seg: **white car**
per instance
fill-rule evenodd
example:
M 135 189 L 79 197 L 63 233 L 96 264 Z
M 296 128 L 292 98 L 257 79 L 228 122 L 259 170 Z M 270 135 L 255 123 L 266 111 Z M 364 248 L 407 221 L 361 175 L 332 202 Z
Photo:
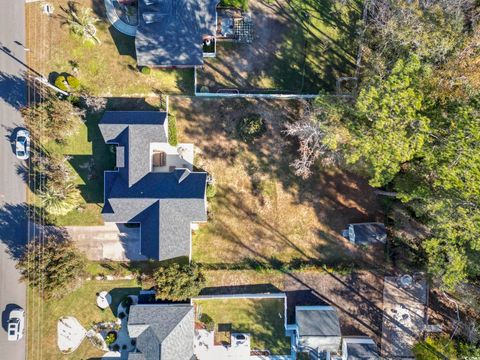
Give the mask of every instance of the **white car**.
M 16 136 L 15 145 L 15 151 L 17 158 L 22 160 L 26 160 L 29 158 L 30 152 L 30 138 L 29 133 L 26 129 L 22 129 L 17 132 Z
M 19 308 L 10 312 L 8 323 L 8 330 L 7 328 L 8 336 L 8 341 L 17 341 L 21 339 L 24 334 L 25 318 L 25 313 L 23 309 Z

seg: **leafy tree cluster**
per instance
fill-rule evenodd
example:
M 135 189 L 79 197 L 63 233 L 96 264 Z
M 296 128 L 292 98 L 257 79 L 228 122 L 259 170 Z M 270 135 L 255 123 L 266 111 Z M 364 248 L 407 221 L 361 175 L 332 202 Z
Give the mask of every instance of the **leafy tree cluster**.
M 414 345 L 413 351 L 416 359 L 421 360 L 440 360 L 449 359 L 453 360 L 472 359 L 480 357 L 480 349 L 476 346 L 456 340 L 445 337 L 428 337 L 423 341 L 421 341 Z
M 205 278 L 201 269 L 197 264 L 193 263 L 185 265 L 179 265 L 177 262 L 169 266 L 160 267 L 156 270 L 153 276 L 154 284 L 155 282 L 156 297 L 163 300 L 182 301 L 198 295 L 200 291 L 205 285 Z
M 44 100 L 22 110 L 27 127 L 32 137 L 31 158 L 29 173 L 33 188 L 39 197 L 42 206 L 49 215 L 56 216 L 64 215 L 78 206 L 81 202 L 80 192 L 75 182 L 75 177 L 68 163 L 68 158 L 62 155 L 45 152 L 44 147 L 50 142 L 64 143 L 68 137 L 74 135 L 78 130 L 83 121 L 84 112 L 75 106 L 68 100 L 62 99 L 51 93 L 46 93 Z
M 298 133 L 300 141 L 300 157 L 312 150 L 314 145 L 323 151 L 312 152 L 319 158 L 335 152 L 339 163 L 367 176 L 372 186 L 386 188 L 395 192 L 398 199 L 405 203 L 428 228 L 431 235 L 423 242 L 430 274 L 445 288 L 452 289 L 461 282 L 476 278 L 480 273 L 480 93 L 479 71 L 470 64 L 478 64 L 480 51 L 478 46 L 480 5 L 468 0 L 455 1 L 415 2 L 393 1 L 376 2 L 376 7 L 370 17 L 366 37 L 365 63 L 357 98 L 347 101 L 322 95 L 317 98 L 315 116 L 310 116 Z M 302 137 L 311 141 L 302 150 Z
M 70 239 L 60 234 L 51 234 L 44 237 L 39 237 L 29 242 L 25 252 L 17 265 L 21 272 L 22 279 L 28 282 L 29 286 L 38 289 L 46 298 L 53 297 L 61 297 L 74 287 L 84 270 L 85 263 L 83 255 L 79 253 Z

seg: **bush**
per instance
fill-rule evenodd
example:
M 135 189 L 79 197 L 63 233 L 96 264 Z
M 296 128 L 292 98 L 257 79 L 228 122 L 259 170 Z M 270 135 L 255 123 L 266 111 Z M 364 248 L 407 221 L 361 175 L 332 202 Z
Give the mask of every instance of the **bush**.
M 124 312 L 122 312 L 118 314 L 118 318 L 123 319 L 127 316 L 126 315 Z
M 448 337 L 442 336 L 437 337 L 429 336 L 423 341 L 419 342 L 414 346 L 413 351 L 416 359 L 421 360 L 439 360 L 450 359 L 454 360 L 459 359 L 476 358 L 480 356 L 480 349 L 473 345 L 467 344 L 455 339 L 451 341 Z
M 249 115 L 238 122 L 237 126 L 237 130 L 239 135 L 242 140 L 249 142 L 256 138 L 260 137 L 266 132 L 266 127 L 262 118 L 258 115 Z
M 56 79 L 54 83 L 54 84 L 57 88 L 66 92 L 68 92 L 69 88 L 68 89 L 68 84 L 66 79 L 63 75 L 59 75 Z
M 205 285 L 205 278 L 199 266 L 193 263 L 180 266 L 177 262 L 168 267 L 159 267 L 153 275 L 154 285 L 156 292 L 156 299 L 179 301 L 185 300 L 198 295 L 200 291 Z
M 112 345 L 116 340 L 117 338 L 117 333 L 114 331 L 110 331 L 112 332 L 107 333 L 107 335 L 105 339 L 105 342 L 107 345 L 108 346 Z
M 212 199 L 216 194 L 216 188 L 214 184 L 209 183 L 207 184 L 206 193 L 207 199 Z
M 214 329 L 214 326 L 215 324 L 212 318 L 208 315 L 204 313 L 203 312 L 199 318 L 199 321 L 203 323 L 205 326 L 206 330 L 211 331 L 215 330 Z
M 118 352 L 120 350 L 120 346 L 118 344 L 114 344 L 116 345 L 113 345 L 112 350 Z
M 75 77 L 71 75 L 68 75 L 66 79 L 67 83 L 71 90 L 75 90 L 79 88 L 80 84 L 79 80 Z
M 168 117 L 168 141 L 171 146 L 177 146 L 178 142 L 177 138 L 177 134 L 176 117 L 173 115 L 169 114 Z
M 145 75 L 149 75 L 151 73 L 151 69 L 148 67 L 145 66 L 141 68 L 141 73 Z

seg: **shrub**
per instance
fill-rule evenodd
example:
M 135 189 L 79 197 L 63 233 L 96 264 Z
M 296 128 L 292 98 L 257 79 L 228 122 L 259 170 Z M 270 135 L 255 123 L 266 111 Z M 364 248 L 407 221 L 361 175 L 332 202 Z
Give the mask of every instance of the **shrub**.
M 116 340 L 117 338 L 117 333 L 114 331 L 110 331 L 112 332 L 107 333 L 107 335 L 105 339 L 105 342 L 107 345 L 108 346 L 112 345 Z
M 123 319 L 127 316 L 126 315 L 124 312 L 122 312 L 118 314 L 118 318 Z
M 214 184 L 209 183 L 207 184 L 206 193 L 207 199 L 212 199 L 216 194 L 216 188 Z
M 160 267 L 154 272 L 153 279 L 155 284 L 156 296 L 157 299 L 177 301 L 185 300 L 199 294 L 200 290 L 205 286 L 205 278 L 199 266 L 193 263 L 180 266 L 177 262 L 168 267 Z
M 476 358 L 480 356 L 480 349 L 476 346 L 467 344 L 455 339 L 451 340 L 447 337 L 438 336 L 438 337 L 429 336 L 423 341 L 417 343 L 412 349 L 416 359 L 421 360 L 430 360 L 459 359 Z
M 80 97 L 75 95 L 69 95 L 67 98 L 68 101 L 73 105 L 78 107 L 79 105 L 80 107 Z
M 169 114 L 168 117 L 168 141 L 171 146 L 177 146 L 178 142 L 177 138 L 177 134 L 176 117 L 173 115 Z
M 266 129 L 265 123 L 262 118 L 258 115 L 248 115 L 248 116 L 239 121 L 237 125 L 237 130 L 239 135 L 242 140 L 249 142 L 256 138 L 260 137 L 265 133 Z
M 148 67 L 145 66 L 141 68 L 141 73 L 145 75 L 149 75 L 151 73 L 151 69 Z
M 118 344 L 114 344 L 116 345 L 113 345 L 112 350 L 118 352 L 120 350 L 120 346 Z
M 70 89 L 75 90 L 79 88 L 80 84 L 79 80 L 74 76 L 70 75 L 66 78 L 67 83 L 70 88 Z
M 204 313 L 202 313 L 199 318 L 199 321 L 203 323 L 205 326 L 206 330 L 211 331 L 215 330 L 214 329 L 214 326 L 215 324 L 212 318 L 208 315 Z
M 122 349 L 125 350 L 127 349 L 127 345 L 123 344 L 125 345 L 122 345 Z
M 68 92 L 69 88 L 68 89 L 68 84 L 66 79 L 63 75 L 59 75 L 56 79 L 54 83 L 54 84 L 57 88 L 66 92 Z

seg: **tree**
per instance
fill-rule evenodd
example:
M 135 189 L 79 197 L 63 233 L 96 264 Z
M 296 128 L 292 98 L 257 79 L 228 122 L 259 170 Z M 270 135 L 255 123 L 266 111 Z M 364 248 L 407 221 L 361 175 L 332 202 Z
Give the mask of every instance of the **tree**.
M 69 136 L 73 135 L 78 129 L 83 122 L 84 111 L 76 107 L 70 101 L 63 100 L 52 94 L 48 94 L 43 101 L 22 109 L 22 113 L 25 119 L 27 127 L 35 140 L 39 143 L 45 143 L 49 141 L 53 141 L 62 142 Z
M 205 278 L 201 269 L 198 265 L 193 263 L 181 266 L 177 262 L 167 267 L 161 267 L 156 270 L 153 276 L 153 279 L 155 283 L 156 297 L 163 300 L 181 301 L 196 296 L 205 285 Z
M 360 91 L 355 107 L 357 112 L 356 117 L 346 123 L 350 134 L 350 138 L 348 146 L 349 150 L 345 155 L 347 163 L 356 164 L 363 167 L 370 176 L 370 185 L 375 186 L 381 186 L 390 182 L 399 171 L 402 164 L 411 160 L 421 151 L 429 129 L 429 119 L 422 114 L 423 95 L 418 86 L 424 71 L 418 58 L 414 56 L 407 61 L 398 60 L 391 73 L 386 79 L 376 78 L 373 83 Z
M 38 195 L 41 201 L 41 205 L 49 215 L 56 216 L 61 216 L 65 215 L 74 209 L 78 207 L 82 200 L 80 191 L 74 183 L 60 184 L 53 181 L 48 181 L 46 184 L 45 189 L 40 190 Z
M 22 279 L 28 282 L 29 286 L 37 289 L 46 297 L 60 297 L 66 294 L 76 283 L 83 273 L 85 264 L 83 255 L 76 249 L 70 239 L 62 234 L 56 233 L 36 238 L 28 243 L 26 249 L 17 266 L 21 273 Z
M 100 41 L 96 35 L 96 29 L 95 25 L 99 20 L 92 13 L 92 8 L 83 8 L 79 10 L 77 9 L 76 5 L 73 1 L 69 1 L 66 9 L 62 7 L 61 8 L 64 13 L 62 17 L 63 23 L 69 26 L 71 32 L 79 36 L 83 39 L 87 41 L 93 41 L 100 45 Z

